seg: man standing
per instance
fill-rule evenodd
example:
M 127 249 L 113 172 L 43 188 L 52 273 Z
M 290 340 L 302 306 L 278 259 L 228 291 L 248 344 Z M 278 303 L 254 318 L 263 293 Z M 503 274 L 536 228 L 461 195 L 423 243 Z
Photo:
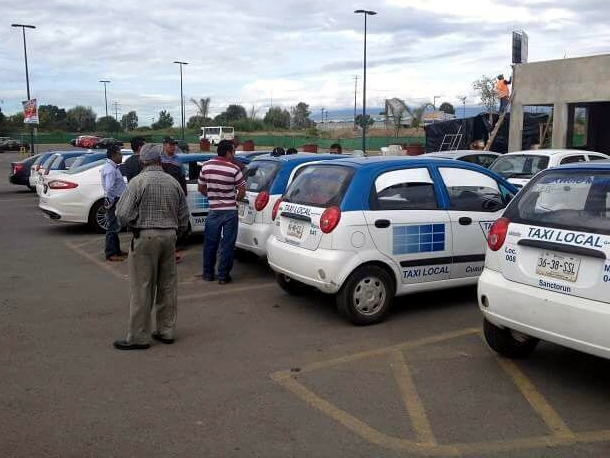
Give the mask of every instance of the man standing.
M 330 146 L 329 151 L 330 154 L 342 154 L 342 147 L 339 143 L 335 143 Z
M 217 150 L 218 157 L 205 162 L 201 169 L 198 182 L 198 190 L 208 198 L 210 209 L 205 224 L 205 235 L 203 255 L 203 273 L 202 278 L 207 281 L 214 281 L 217 252 L 220 245 L 220 257 L 218 267 L 218 283 L 222 285 L 232 281 L 230 274 L 233 264 L 235 245 L 238 227 L 238 217 L 236 200 L 244 199 L 245 193 L 245 181 L 240 168 L 233 162 L 235 155 L 233 143 L 227 140 L 221 140 L 218 145 Z
M 185 195 L 176 181 L 162 170 L 161 163 L 162 148 L 158 145 L 145 144 L 139 156 L 143 167 L 142 172 L 131 181 L 117 205 L 117 217 L 121 223 L 132 228 L 133 235 L 129 259 L 130 293 L 130 306 L 129 329 L 127 339 L 114 341 L 114 347 L 120 350 L 149 349 L 150 337 L 167 345 L 174 342 L 177 308 L 177 274 L 174 254 L 177 235 L 186 231 L 188 224 L 188 209 Z M 151 336 L 151 313 L 156 300 L 156 331 Z
M 120 242 L 118 234 L 121 227 L 118 222 L 115 213 L 116 204 L 119 199 L 125 190 L 126 186 L 122 175 L 118 167 L 122 162 L 122 154 L 120 145 L 110 145 L 107 150 L 107 162 L 102 168 L 101 172 L 102 184 L 104 190 L 107 228 L 106 227 L 105 250 L 105 256 L 108 261 L 122 261 L 126 258 L 127 254 L 120 249 Z
M 177 146 L 177 141 L 171 137 L 165 137 L 163 140 L 163 153 L 161 158 L 163 170 L 165 171 L 176 179 L 186 194 L 187 191 L 185 174 L 182 165 L 182 163 L 178 158 L 176 154 L 182 151 Z
M 140 150 L 143 145 L 146 144 L 146 140 L 142 137 L 133 137 L 130 143 L 133 155 L 128 158 L 120 167 L 123 174 L 127 179 L 129 183 L 129 181 L 139 174 L 142 169 L 140 162 L 139 157 Z
M 504 79 L 503 74 L 497 75 L 496 91 L 500 100 L 499 114 L 502 114 L 506 108 L 509 102 L 509 98 L 510 94 L 508 86 L 511 84 L 511 79 L 507 80 Z

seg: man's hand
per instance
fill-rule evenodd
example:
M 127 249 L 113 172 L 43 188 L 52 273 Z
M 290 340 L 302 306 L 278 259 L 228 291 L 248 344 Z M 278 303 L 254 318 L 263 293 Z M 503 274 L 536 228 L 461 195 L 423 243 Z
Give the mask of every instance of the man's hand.
M 245 196 L 246 192 L 245 185 L 242 185 L 237 188 L 237 195 L 236 197 L 237 201 L 241 201 Z
M 204 185 L 200 184 L 198 186 L 198 191 L 203 195 L 207 197 L 207 185 L 203 184 Z

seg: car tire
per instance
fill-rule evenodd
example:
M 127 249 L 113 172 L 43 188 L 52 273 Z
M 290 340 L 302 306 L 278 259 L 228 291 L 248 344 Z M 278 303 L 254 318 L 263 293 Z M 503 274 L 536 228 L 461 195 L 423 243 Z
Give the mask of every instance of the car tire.
M 380 267 L 372 265 L 358 267 L 347 279 L 336 297 L 337 309 L 350 321 L 356 325 L 369 325 L 382 321 L 389 311 L 395 294 L 395 288 L 393 280 L 386 270 Z
M 519 333 L 517 338 L 517 334 L 507 328 L 501 328 L 484 319 L 484 335 L 489 347 L 498 353 L 508 358 L 521 358 L 529 356 L 532 353 L 539 342 L 539 339 Z
M 102 233 L 106 233 L 106 227 L 105 223 L 106 219 L 105 216 L 104 199 L 100 199 L 94 203 L 90 211 L 89 216 L 88 223 L 91 228 L 97 232 Z
M 275 272 L 275 277 L 278 284 L 283 290 L 292 295 L 299 296 L 304 294 L 310 291 L 311 289 L 308 285 L 293 279 L 283 274 Z

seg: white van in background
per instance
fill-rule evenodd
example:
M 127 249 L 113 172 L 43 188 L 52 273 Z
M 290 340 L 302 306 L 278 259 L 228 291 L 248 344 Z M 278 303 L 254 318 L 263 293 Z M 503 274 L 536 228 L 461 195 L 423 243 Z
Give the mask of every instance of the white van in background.
M 222 140 L 234 140 L 234 127 L 224 126 L 218 126 L 216 127 L 201 127 L 202 135 L 200 136 L 200 140 L 206 139 L 209 140 L 212 145 L 216 145 Z

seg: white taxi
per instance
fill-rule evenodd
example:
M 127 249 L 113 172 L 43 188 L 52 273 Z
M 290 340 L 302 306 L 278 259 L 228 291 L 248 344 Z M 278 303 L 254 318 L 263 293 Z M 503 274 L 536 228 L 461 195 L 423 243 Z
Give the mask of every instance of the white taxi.
M 484 316 L 484 333 L 489 346 L 500 354 L 509 357 L 522 357 L 532 353 L 540 338 L 581 351 L 610 359 L 610 201 L 610 164 L 598 162 L 559 167 L 540 173 L 524 188 L 508 207 L 503 216 L 493 224 L 489 234 L 485 268 L 479 280 L 478 289 L 479 306 Z
M 299 170 L 282 198 L 275 203 L 272 211 L 273 233 L 267 242 L 268 260 L 281 287 L 292 294 L 302 292 L 305 284 L 335 296 L 339 310 L 355 324 L 370 324 L 380 321 L 387 313 L 395 296 L 420 291 L 474 284 L 483 268 L 487 231 L 517 191 L 515 187 L 495 174 L 479 166 L 459 161 L 418 157 L 393 157 L 350 158 L 306 164 Z
M 265 257 L 267 253 L 266 242 L 272 230 L 272 222 L 271 214 L 273 206 L 285 191 L 292 173 L 301 165 L 315 161 L 336 159 L 343 157 L 336 154 L 325 154 L 299 153 L 299 154 L 279 156 L 267 156 L 253 160 L 244 170 L 244 176 L 246 180 L 246 195 L 239 204 L 238 212 L 239 220 L 239 226 L 236 247 L 251 252 L 261 257 Z

